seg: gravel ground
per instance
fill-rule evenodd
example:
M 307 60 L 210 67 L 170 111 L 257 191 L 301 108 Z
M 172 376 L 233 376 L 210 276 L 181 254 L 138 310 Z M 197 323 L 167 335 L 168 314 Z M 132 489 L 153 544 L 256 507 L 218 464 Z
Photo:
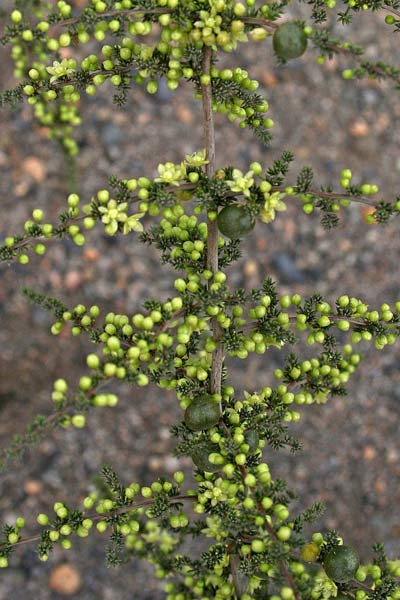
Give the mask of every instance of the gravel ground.
M 0 437 L 2 447 L 38 413 L 50 412 L 52 381 L 64 375 L 72 385 L 78 380 L 90 342 L 63 335 L 62 339 L 51 336 L 49 315 L 28 305 L 21 292 L 26 285 L 58 297 L 68 304 L 95 303 L 114 311 L 132 313 L 148 296 L 165 297 L 172 293 L 172 271 L 161 270 L 157 253 L 129 239 L 111 239 L 94 233 L 83 251 L 66 241 L 56 244 L 44 258 L 33 258 L 29 267 L 14 265 L 0 269 Z M 365 349 L 364 361 L 350 384 L 348 396 L 302 410 L 302 420 L 292 428 L 305 445 L 301 454 L 265 452 L 276 476 L 289 478 L 302 506 L 322 499 L 328 507 L 317 528 L 337 527 L 365 558 L 373 541 L 385 541 L 389 554 L 400 554 L 400 462 L 398 345 L 381 352 Z M 349 65 L 342 57 L 317 66 L 315 50 L 282 69 L 275 64 L 268 42 L 244 48 L 225 60 L 226 64 L 239 64 L 260 80 L 276 123 L 272 147 L 264 149 L 247 133 L 217 116 L 217 153 L 219 166 L 234 164 L 244 170 L 253 159 L 269 164 L 285 149 L 292 149 L 297 157 L 293 171 L 306 164 L 314 167 L 317 185 L 337 182 L 341 168 L 350 167 L 361 181 L 376 181 L 384 197 L 393 198 L 397 194 L 400 165 L 399 153 L 400 129 L 394 126 L 400 115 L 400 96 L 387 84 L 374 81 L 345 82 L 339 73 Z M 169 428 L 180 415 L 174 396 L 152 388 L 142 392 L 123 386 L 119 408 L 91 413 L 86 432 L 58 430 L 0 480 L 0 521 L 49 509 L 55 498 L 77 504 L 104 463 L 112 464 L 126 480 L 147 481 L 178 468 L 189 468 L 189 461 L 173 459 Z M 398 223 L 394 219 L 385 229 L 365 225 L 359 206 L 349 208 L 345 222 L 328 235 L 321 229 L 316 216 L 307 217 L 294 205 L 271 226 L 258 225 L 246 244 L 246 250 L 230 276 L 235 285 L 257 286 L 268 274 L 277 280 L 281 292 L 309 294 L 316 289 L 331 299 L 345 291 L 373 305 L 398 300 L 400 271 Z M 82 149 L 77 176 L 80 193 L 87 198 L 106 184 L 109 173 L 125 177 L 154 173 L 159 162 L 179 160 L 187 153 L 201 148 L 200 109 L 188 87 L 174 94 L 162 85 L 156 97 L 148 98 L 139 87 L 132 90 L 126 110 L 116 111 L 106 88 L 94 99 L 81 99 L 84 123 L 78 134 Z M 42 207 L 55 216 L 63 206 L 69 185 L 66 163 L 42 131 L 32 128 L 31 110 L 26 106 L 0 119 L 1 216 L 0 238 L 18 229 L 34 207 Z M 111 572 L 104 567 L 103 541 L 93 535 L 66 553 L 58 549 L 47 564 L 41 564 L 28 546 L 17 553 L 12 566 L 0 579 L 0 599 L 57 600 L 63 596 L 54 591 L 54 567 L 68 561 L 81 580 L 73 597 L 82 600 L 157 600 L 163 596 L 147 565 L 134 563 Z M 400 51 L 380 14 L 360 16 L 352 29 L 354 40 L 368 46 L 368 57 L 399 63 Z M 282 363 L 282 355 L 276 352 L 244 362 L 232 361 L 232 381 L 241 389 L 257 389 L 271 380 L 271 371 Z M 0 78 L 1 90 L 12 85 L 12 69 L 2 49 L 4 66 Z

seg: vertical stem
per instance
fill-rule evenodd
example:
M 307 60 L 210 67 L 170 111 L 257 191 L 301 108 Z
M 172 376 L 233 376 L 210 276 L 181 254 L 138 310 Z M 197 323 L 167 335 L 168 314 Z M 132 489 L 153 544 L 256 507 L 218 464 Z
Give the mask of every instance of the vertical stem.
M 211 83 L 201 85 L 203 112 L 203 119 L 204 137 L 208 163 L 206 167 L 206 173 L 208 177 L 212 177 L 216 171 L 215 135 L 212 105 L 212 92 Z M 223 331 L 217 319 L 213 318 L 211 322 L 212 330 L 217 343 L 217 347 L 213 354 L 210 385 L 210 393 L 215 394 L 221 394 L 221 382 L 222 366 L 224 357 L 221 339 Z M 208 219 L 207 258 L 207 268 L 214 273 L 218 270 L 218 229 L 217 222 Z M 239 556 L 233 553 L 230 557 L 230 564 L 235 591 L 238 599 L 247 591 L 247 579 L 239 571 Z M 204 47 L 202 67 L 203 74 L 210 75 L 212 55 L 211 47 Z M 280 563 L 281 572 L 294 592 L 295 599 L 299 600 L 292 577 L 283 559 Z M 275 533 L 266 521 L 266 526 L 271 536 L 277 538 Z M 243 470 L 245 476 L 245 470 L 243 466 Z
M 212 106 L 212 90 L 211 83 L 201 85 L 202 100 L 203 108 L 203 123 L 204 139 L 207 157 L 206 173 L 208 177 L 213 177 L 216 168 L 215 151 L 215 137 L 214 122 Z M 223 349 L 222 345 L 219 341 L 222 336 L 222 330 L 216 318 L 212 318 L 211 322 L 213 334 L 217 342 L 217 347 L 213 354 L 210 384 L 210 390 L 211 394 L 221 394 L 221 378 L 223 358 Z M 207 268 L 214 273 L 218 271 L 218 229 L 216 221 L 208 220 L 207 257 Z M 202 73 L 210 76 L 212 55 L 212 49 L 209 47 L 205 47 L 203 52 Z
M 213 177 L 216 169 L 215 137 L 214 122 L 212 106 L 212 96 L 211 79 L 209 84 L 201 84 L 201 90 L 202 94 L 204 139 L 207 157 L 206 173 L 208 177 Z M 221 339 L 224 332 L 215 316 L 211 321 L 212 332 L 217 343 L 217 346 L 212 356 L 212 361 L 210 383 L 210 394 L 221 394 L 221 382 L 222 368 L 224 356 L 223 347 Z M 208 218 L 207 257 L 207 268 L 214 273 L 218 271 L 218 230 L 217 221 L 213 221 Z M 239 571 L 239 556 L 233 553 L 230 557 L 230 567 L 232 575 L 232 579 L 237 598 L 240 598 L 247 591 L 247 577 L 243 576 Z M 203 55 L 202 70 L 203 74 L 210 75 L 212 56 L 212 49 L 206 46 L 203 51 Z M 222 408 L 220 403 L 220 411 L 222 416 Z
M 240 563 L 240 557 L 236 554 L 231 554 L 230 557 L 230 564 L 232 579 L 236 594 L 239 600 L 246 592 L 248 585 L 248 577 L 243 573 L 239 571 Z
M 215 151 L 215 133 L 212 106 L 212 92 L 211 83 L 206 85 L 202 83 L 201 87 L 203 108 L 204 124 L 203 122 L 205 145 L 206 145 L 207 157 L 208 163 L 205 168 L 207 176 L 212 177 L 214 174 L 216 166 Z M 203 60 L 202 64 L 203 74 L 210 75 L 211 68 L 212 50 L 210 47 L 205 47 L 203 54 Z

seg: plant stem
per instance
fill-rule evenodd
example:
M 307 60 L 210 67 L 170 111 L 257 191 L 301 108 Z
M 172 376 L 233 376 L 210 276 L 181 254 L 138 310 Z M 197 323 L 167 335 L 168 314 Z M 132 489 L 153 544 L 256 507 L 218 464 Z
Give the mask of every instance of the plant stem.
M 112 10 L 95 14 L 100 20 L 105 17 L 126 17 L 138 15 L 139 19 L 143 17 L 143 15 L 156 14 L 161 14 L 170 13 L 172 10 L 162 7 L 164 8 L 142 9 Z M 62 20 L 57 22 L 52 25 L 52 28 L 59 26 L 67 26 L 76 24 L 80 22 L 79 17 L 70 17 L 72 18 Z
M 213 177 L 216 169 L 215 134 L 212 106 L 212 97 L 211 78 L 209 84 L 201 84 L 203 112 L 203 123 L 204 139 L 208 163 L 205 168 L 208 177 Z M 217 346 L 212 355 L 211 375 L 210 384 L 210 394 L 221 394 L 221 382 L 222 368 L 224 356 L 221 339 L 223 331 L 215 316 L 211 321 L 212 330 Z M 216 220 L 207 219 L 208 228 L 207 247 L 207 268 L 215 274 L 218 270 L 218 228 Z M 239 559 L 238 555 L 234 554 L 230 556 L 230 568 L 237 599 L 246 593 L 248 581 L 238 570 L 239 564 Z M 212 49 L 209 47 L 205 47 L 203 53 L 202 70 L 203 74 L 210 75 L 212 58 Z M 220 402 L 220 412 L 222 417 L 222 407 Z
M 325 198 L 335 200 L 345 199 L 354 202 L 367 205 L 373 208 L 377 209 L 380 203 L 383 199 L 374 201 L 361 196 L 356 196 L 344 190 L 343 193 L 339 192 L 330 192 L 314 189 L 310 189 L 305 193 L 316 198 Z M 33 237 L 29 235 L 15 244 L 12 249 L 22 248 L 38 240 L 44 240 L 47 242 L 54 240 L 57 233 L 51 239 L 42 235 Z M 211 233 L 216 236 L 212 243 L 217 243 L 218 235 L 218 231 L 217 227 L 209 223 L 209 234 L 211 237 Z M 72 217 L 68 220 L 67 225 L 83 221 L 87 215 L 81 215 L 77 217 Z M 193 190 L 196 186 L 191 183 L 183 183 L 178 190 Z M 272 192 L 285 192 L 285 186 L 272 186 Z M 286 195 L 282 200 L 292 200 L 299 197 L 302 194 Z M 140 198 L 136 195 L 129 201 L 129 205 L 140 201 Z M 230 192 L 223 195 L 226 197 L 241 197 L 239 193 L 234 194 Z M 164 188 L 168 192 L 175 192 L 177 188 L 172 186 Z M 218 253 L 208 252 L 208 257 L 218 257 Z M 207 263 L 207 268 L 214 271 L 210 262 Z M 218 269 L 218 260 L 217 262 L 215 271 Z
M 145 499 L 128 507 L 123 507 L 119 509 L 105 513 L 89 513 L 84 515 L 85 519 L 90 519 L 95 522 L 100 521 L 110 516 L 118 515 L 120 516 L 131 513 L 131 512 L 140 508 L 150 506 L 154 503 L 154 499 Z M 13 548 L 40 540 L 42 535 L 37 534 L 26 538 L 23 538 L 14 543 L 9 545 Z M 196 499 L 198 496 L 186 495 L 180 495 L 171 498 L 171 504 L 188 500 Z M 9 544 L 0 544 L 0 550 L 8 545 Z
M 201 85 L 203 112 L 203 123 L 204 139 L 208 163 L 205 168 L 208 177 L 213 177 L 216 168 L 215 153 L 215 135 L 213 114 L 212 107 L 212 90 L 211 83 Z M 214 317 L 211 321 L 212 328 L 217 345 L 217 347 L 213 354 L 212 361 L 210 388 L 211 394 L 221 394 L 221 378 L 223 358 L 223 348 L 220 341 L 223 332 L 218 320 Z M 215 220 L 208 219 L 207 258 L 207 268 L 214 273 L 218 271 L 218 228 Z M 202 68 L 203 74 L 210 75 L 212 56 L 212 48 L 206 47 L 203 52 L 203 57 Z
M 208 84 L 201 84 L 202 97 L 203 113 L 204 121 L 203 125 L 204 129 L 204 138 L 206 147 L 208 164 L 205 167 L 207 176 L 212 177 L 215 171 L 215 135 L 214 122 L 212 108 L 212 93 L 211 82 Z M 203 52 L 203 60 L 202 64 L 203 74 L 210 75 L 212 55 L 212 50 L 210 47 L 206 47 Z M 215 260 L 218 261 L 218 256 Z

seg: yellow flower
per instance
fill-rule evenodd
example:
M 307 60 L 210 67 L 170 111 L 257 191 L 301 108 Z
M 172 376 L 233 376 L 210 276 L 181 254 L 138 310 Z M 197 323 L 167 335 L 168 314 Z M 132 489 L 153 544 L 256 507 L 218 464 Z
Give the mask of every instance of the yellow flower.
M 245 196 L 250 196 L 250 187 L 254 184 L 253 171 L 248 171 L 245 175 L 238 169 L 233 169 L 233 174 L 232 172 L 233 179 L 226 182 L 232 191 L 236 192 L 241 193 Z
M 264 195 L 265 202 L 261 214 L 261 220 L 266 223 L 270 222 L 275 219 L 276 215 L 276 211 L 283 211 L 287 209 L 286 204 L 282 200 L 286 194 L 281 192 L 274 192 L 271 194 L 267 192 Z
M 120 224 L 123 223 L 123 233 L 126 234 L 132 231 L 136 231 L 140 232 L 143 231 L 143 226 L 139 221 L 140 218 L 144 216 L 144 213 L 135 214 L 128 217 L 127 212 L 128 205 L 126 202 L 118 204 L 115 199 L 110 199 L 106 206 L 99 206 L 98 210 L 103 214 L 101 219 L 105 226 L 106 234 L 113 235 L 117 233 Z
M 179 166 L 171 162 L 166 162 L 168 163 L 158 165 L 158 171 L 160 176 L 153 181 L 157 182 L 161 182 L 166 183 L 170 185 L 174 185 L 179 186 L 182 180 L 186 175 L 186 165 L 182 162 Z
M 334 582 L 328 578 L 328 576 L 322 573 L 315 578 L 315 583 L 313 591 L 319 593 L 321 598 L 326 599 L 333 597 L 331 596 L 335 597 L 337 593 L 337 588 Z
M 145 229 L 144 228 L 142 224 L 139 220 L 140 218 L 144 216 L 145 213 L 137 213 L 139 214 L 135 214 L 128 217 L 124 224 L 123 230 L 123 234 L 126 234 L 130 232 L 130 231 L 141 232 Z
M 127 219 L 126 211 L 128 206 L 126 202 L 119 204 L 112 198 L 107 204 L 107 206 L 102 206 L 98 207 L 99 212 L 103 215 L 101 219 L 105 226 L 106 233 L 110 235 L 114 235 L 118 231 L 119 223 L 124 223 Z
M 202 165 L 208 164 L 209 160 L 206 160 L 206 149 L 201 150 L 203 151 L 199 151 L 190 155 L 186 155 L 185 158 L 185 162 L 188 166 L 197 167 L 204 166 Z
M 46 67 L 47 72 L 52 76 L 50 79 L 50 83 L 52 83 L 58 79 L 65 76 L 73 74 L 75 71 L 77 64 L 75 59 L 64 59 L 60 62 L 55 60 L 52 67 Z
M 206 537 L 210 537 L 214 538 L 219 541 L 227 537 L 227 532 L 221 529 L 221 519 L 215 515 L 211 517 L 207 517 L 206 520 L 208 527 L 203 529 L 202 532 Z

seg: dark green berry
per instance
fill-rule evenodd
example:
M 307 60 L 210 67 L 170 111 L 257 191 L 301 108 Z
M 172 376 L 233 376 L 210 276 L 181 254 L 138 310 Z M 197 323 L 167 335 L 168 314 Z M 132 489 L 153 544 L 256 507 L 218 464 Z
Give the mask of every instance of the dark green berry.
M 193 431 L 198 431 L 210 429 L 217 424 L 220 418 L 220 412 L 218 403 L 209 396 L 203 396 L 198 398 L 197 398 L 186 408 L 184 418 L 186 426 Z
M 245 432 L 245 442 L 249 445 L 249 449 L 251 453 L 253 453 L 258 449 L 259 441 L 259 435 L 257 431 L 252 429 Z
M 212 464 L 209 460 L 209 454 L 219 452 L 219 446 L 214 444 L 199 444 L 191 453 L 191 457 L 194 463 L 200 471 L 214 472 L 219 470 L 220 466 Z
M 339 546 L 330 550 L 324 559 L 323 564 L 326 574 L 334 581 L 340 583 L 344 583 L 349 581 L 354 578 L 354 577 L 359 565 L 359 558 L 357 553 L 351 547 L 342 545 L 344 546 Z
M 273 47 L 276 55 L 281 59 L 285 61 L 291 59 L 301 56 L 305 51 L 307 47 L 307 36 L 304 31 L 302 26 L 298 23 L 293 21 L 285 23 L 276 29 L 273 36 Z
M 258 569 L 255 573 L 254 575 L 259 579 L 266 581 L 270 581 L 270 574 L 269 576 L 267 572 L 264 572 L 260 569 Z M 263 595 L 262 597 L 264 597 Z M 265 597 L 267 597 L 266 595 Z
M 237 239 L 242 237 L 251 231 L 254 227 L 255 221 L 251 214 L 243 207 L 235 204 L 232 204 L 225 207 L 219 212 L 217 220 L 218 227 L 221 233 L 226 236 L 233 239 Z

